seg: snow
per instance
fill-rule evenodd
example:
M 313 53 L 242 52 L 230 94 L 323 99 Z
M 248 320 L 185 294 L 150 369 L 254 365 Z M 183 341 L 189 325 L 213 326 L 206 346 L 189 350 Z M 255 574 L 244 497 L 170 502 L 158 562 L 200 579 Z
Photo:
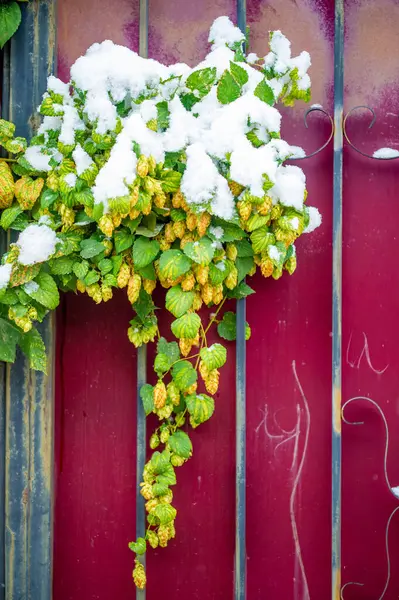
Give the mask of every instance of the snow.
M 85 126 L 83 122 L 80 118 L 77 110 L 74 106 L 66 105 L 64 108 L 63 123 L 62 121 L 61 132 L 59 137 L 59 141 L 66 145 L 75 145 L 75 131 L 80 130 L 84 130 Z
M 69 90 L 69 84 L 63 82 L 55 76 L 50 75 L 47 80 L 47 89 L 55 93 L 64 97 L 65 98 L 69 98 L 70 95 Z
M 282 205 L 295 208 L 299 211 L 302 211 L 304 199 L 306 178 L 302 170 L 298 167 L 289 165 L 290 166 L 278 166 L 276 174 L 276 184 L 270 189 L 269 194 L 275 201 L 279 201 Z
M 73 159 L 75 162 L 76 168 L 76 172 L 79 176 L 87 170 L 93 165 L 93 161 L 89 155 L 82 147 L 79 143 L 77 145 L 72 154 Z
M 291 225 L 294 230 L 298 230 L 299 224 L 299 218 L 297 217 L 293 217 L 290 221 Z
M 224 261 L 221 261 L 215 264 L 216 268 L 221 271 L 224 272 L 226 268 L 226 265 Z
M 41 216 L 38 221 L 39 224 L 43 224 L 50 225 L 52 221 L 49 215 L 46 214 Z
M 50 162 L 51 156 L 46 154 L 43 154 L 42 151 L 45 148 L 42 146 L 32 146 L 26 149 L 24 157 L 35 170 L 40 171 L 45 171 L 47 172 L 51 170 Z
M 280 259 L 280 252 L 277 247 L 273 245 L 269 245 L 268 248 L 268 253 L 270 258 L 275 261 L 279 261 Z
M 373 153 L 373 157 L 379 159 L 390 159 L 399 157 L 399 151 L 395 149 L 387 147 L 385 148 L 381 148 L 379 149 Z
M 39 290 L 39 286 L 37 283 L 37 282 L 32 281 L 25 283 L 23 287 L 25 292 L 28 294 L 34 293 L 38 291 Z
M 222 227 L 218 226 L 216 227 L 213 226 L 209 227 L 209 233 L 219 240 L 223 237 L 224 233 L 224 231 Z
M 248 63 L 252 64 L 258 61 L 259 59 L 259 58 L 256 53 L 250 53 L 247 55 L 247 59 Z
M 214 21 L 210 29 L 208 41 L 216 48 L 227 45 L 232 45 L 236 43 L 245 41 L 245 36 L 238 27 L 234 26 L 227 16 L 221 16 Z
M 399 498 L 399 486 L 396 486 L 391 488 L 392 493 L 398 498 Z
M 76 184 L 77 178 L 77 176 L 73 173 L 68 173 L 65 177 L 64 175 L 64 180 L 70 188 L 74 188 Z
M 322 219 L 321 215 L 317 208 L 313 207 L 307 207 L 307 209 L 309 217 L 309 222 L 308 226 L 304 229 L 304 233 L 310 233 L 312 232 L 321 225 Z
M 12 264 L 10 264 L 6 263 L 6 264 L 0 266 L 0 289 L 2 289 L 6 288 L 9 282 L 11 275 L 12 268 Z
M 232 179 L 244 186 L 248 186 L 252 195 L 259 197 L 264 196 L 263 186 L 265 173 L 270 180 L 274 181 L 276 176 L 277 164 L 275 160 L 275 155 L 272 149 L 266 146 L 258 148 L 254 148 L 248 140 L 243 139 L 239 147 L 234 150 L 231 155 L 231 163 L 230 174 Z
M 311 109 L 321 109 L 324 107 L 321 104 L 315 103 L 316 104 L 312 104 L 310 108 Z
M 61 117 L 53 116 L 44 116 L 43 121 L 38 130 L 38 134 L 45 134 L 45 138 L 47 133 L 47 132 L 51 130 L 57 131 L 61 129 L 62 122 L 62 118 Z
M 54 254 L 57 241 L 56 233 L 46 225 L 30 224 L 25 230 L 21 232 L 17 241 L 17 245 L 20 249 L 18 260 L 18 262 L 24 265 L 31 265 L 45 261 L 53 254 Z

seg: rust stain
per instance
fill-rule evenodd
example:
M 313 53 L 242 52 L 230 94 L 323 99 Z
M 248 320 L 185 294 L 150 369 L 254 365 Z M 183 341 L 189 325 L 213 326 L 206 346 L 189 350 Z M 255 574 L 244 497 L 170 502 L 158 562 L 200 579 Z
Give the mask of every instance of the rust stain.
M 348 107 L 366 103 L 378 103 L 379 98 L 384 89 L 397 83 L 399 76 L 399 67 L 397 59 L 398 45 L 399 15 L 399 4 L 394 0 L 362 0 L 362 2 L 351 2 L 346 10 L 345 69 L 345 78 L 347 82 L 346 105 Z
M 341 403 L 342 397 L 341 392 L 341 388 L 334 386 L 333 393 L 333 422 L 334 430 L 337 434 L 341 434 Z
M 334 584 L 333 591 L 333 600 L 340 600 L 341 596 L 341 569 L 335 569 L 333 575 L 333 580 Z
M 324 32 L 322 12 L 316 12 L 312 6 L 305 0 L 296 0 L 296 2 L 281 2 L 281 0 L 269 0 L 268 4 L 263 2 L 254 16 L 249 15 L 248 22 L 250 29 L 250 42 L 251 50 L 262 56 L 267 52 L 268 31 L 279 29 L 291 40 L 293 55 L 297 55 L 303 50 L 307 50 L 311 54 L 312 64 L 309 73 L 312 80 L 312 101 L 325 105 L 328 100 L 328 91 L 332 84 L 333 70 L 333 54 L 331 42 L 327 38 Z

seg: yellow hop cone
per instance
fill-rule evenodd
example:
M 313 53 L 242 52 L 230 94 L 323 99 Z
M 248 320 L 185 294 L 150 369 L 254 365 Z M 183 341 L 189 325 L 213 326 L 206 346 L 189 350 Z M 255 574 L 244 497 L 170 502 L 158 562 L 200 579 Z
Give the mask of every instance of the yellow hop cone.
M 111 253 L 113 249 L 113 244 L 111 240 L 109 239 L 104 239 L 103 242 L 102 242 L 105 248 L 105 253 L 104 251 L 105 256 L 109 256 Z
M 129 327 L 127 332 L 129 341 L 133 344 L 136 348 L 142 345 L 143 341 L 143 336 L 141 331 L 137 328 Z
M 154 205 L 158 208 L 164 208 L 164 207 L 166 203 L 166 197 L 165 193 L 162 192 L 155 195 L 154 200 Z
M 150 155 L 148 158 L 148 167 L 150 172 L 154 171 L 156 167 L 156 163 L 157 164 L 155 159 L 154 156 Z
M 146 501 L 153 499 L 154 495 L 152 491 L 152 485 L 148 483 L 142 483 L 140 484 L 141 490 L 140 488 L 140 493 Z
M 216 394 L 217 390 L 218 392 L 220 374 L 218 370 L 216 369 L 215 369 L 210 372 L 208 377 L 205 380 L 205 386 L 207 391 L 212 395 Z
M 110 286 L 102 285 L 101 290 L 102 296 L 102 300 L 105 302 L 109 301 L 113 296 L 112 288 Z
M 161 525 L 158 529 L 157 533 L 160 547 L 166 547 L 169 539 L 169 529 L 167 525 Z
M 75 218 L 75 213 L 73 209 L 69 208 L 64 205 L 61 205 L 62 210 L 63 209 L 61 214 L 62 222 L 65 227 L 70 227 L 74 224 Z
M 277 204 L 272 207 L 270 215 L 271 220 L 275 220 L 279 218 L 282 215 L 283 211 L 282 207 L 278 204 Z
M 173 406 L 169 405 L 166 405 L 160 409 L 157 409 L 156 412 L 157 415 L 160 420 L 168 419 L 172 413 L 173 411 Z
M 144 279 L 143 282 L 143 287 L 146 292 L 151 295 L 154 290 L 156 286 L 156 280 Z
M 122 221 L 122 215 L 118 214 L 113 214 L 112 216 L 112 220 L 114 228 L 118 228 Z M 110 237 L 112 236 L 108 236 L 106 237 Z
M 231 290 L 235 288 L 237 286 L 238 280 L 238 272 L 235 266 L 233 266 L 230 271 L 228 276 L 227 277 L 224 282 L 226 287 Z
M 129 213 L 129 217 L 131 220 L 135 220 L 140 214 L 140 211 L 138 210 L 132 209 Z
M 233 195 L 237 197 L 238 196 L 241 194 L 244 189 L 244 187 L 240 184 L 234 181 L 229 181 L 228 184 L 231 191 Z
M 169 539 L 171 539 L 175 538 L 176 534 L 175 525 L 174 527 L 174 522 L 168 524 L 169 534 Z
M 289 274 L 292 275 L 296 269 L 297 265 L 297 261 L 296 256 L 292 256 L 286 261 L 285 265 L 284 265 Z
M 275 267 L 272 274 L 273 279 L 278 280 L 282 275 L 282 269 L 280 268 Z
M 154 388 L 153 393 L 154 405 L 156 409 L 160 409 L 164 407 L 166 403 L 167 396 L 167 392 L 165 384 L 160 379 Z
M 130 199 L 130 207 L 132 210 L 137 203 L 139 198 L 139 186 L 135 186 L 131 194 Z
M 186 230 L 186 225 L 184 221 L 178 221 L 180 222 L 175 222 L 173 225 L 173 231 L 176 237 L 180 239 L 182 238 Z
M 200 293 L 196 293 L 192 306 L 192 309 L 195 311 L 199 311 L 201 308 L 203 303 L 202 300 Z
M 193 213 L 189 213 L 186 219 L 187 230 L 192 231 L 197 227 L 198 221 L 198 216 Z
M 272 275 L 274 267 L 272 261 L 268 258 L 263 258 L 260 265 L 261 266 L 261 270 L 263 277 L 269 277 Z
M 98 223 L 98 226 L 102 233 L 108 237 L 112 237 L 112 236 L 114 229 L 114 224 L 111 216 L 107 214 L 101 217 Z
M 173 243 L 174 240 L 175 242 L 176 237 L 173 227 L 173 223 L 167 223 L 165 227 L 165 238 L 167 242 Z
M 179 190 L 173 194 L 172 200 L 172 204 L 174 208 L 181 208 L 182 202 L 184 201 L 184 197 L 180 190 Z
M 202 265 L 197 268 L 196 277 L 198 283 L 202 285 L 204 285 L 207 283 L 209 274 L 209 266 L 206 266 Z
M 157 119 L 151 119 L 146 123 L 146 127 L 151 130 L 155 132 L 157 132 L 158 124 Z
M 14 193 L 15 187 L 13 175 L 11 170 L 8 164 L 4 161 L 0 161 L 0 209 L 4 209 L 10 207 L 12 203 L 14 197 Z
M 192 290 L 195 284 L 195 279 L 194 275 L 191 271 L 190 273 L 186 275 L 181 284 L 181 286 L 184 291 L 188 291 Z
M 252 212 L 252 206 L 250 202 L 244 200 L 237 203 L 237 208 L 240 216 L 243 221 L 246 222 L 249 218 Z
M 174 406 L 178 406 L 180 402 L 180 393 L 175 383 L 172 380 L 167 386 L 167 394 L 171 401 Z
M 200 375 L 204 381 L 208 378 L 210 373 L 209 372 L 208 368 L 207 368 L 205 363 L 201 360 L 199 366 Z
M 212 302 L 213 298 L 213 287 L 211 284 L 207 283 L 201 288 L 201 295 L 203 302 L 207 305 L 208 305 Z
M 258 213 L 263 216 L 267 216 L 271 210 L 272 208 L 272 199 L 268 196 L 267 195 L 261 204 L 258 208 Z
M 194 241 L 194 237 L 192 233 L 188 232 L 186 232 L 181 239 L 180 246 L 181 250 L 182 248 L 183 250 L 187 243 L 192 242 Z
M 76 287 L 79 292 L 84 293 L 85 293 L 86 289 L 86 287 L 83 281 L 81 280 L 77 280 Z
M 117 284 L 119 288 L 123 288 L 127 286 L 130 278 L 130 274 L 131 274 L 129 265 L 125 263 L 123 263 L 120 268 L 117 278 Z
M 149 443 L 151 449 L 155 449 L 159 446 L 160 442 L 159 436 L 155 433 L 154 432 L 151 436 Z
M 199 217 L 197 228 L 200 237 L 204 236 L 210 224 L 211 220 L 211 216 L 209 213 L 205 212 Z
M 134 582 L 137 588 L 141 589 L 145 589 L 146 583 L 146 575 L 144 566 L 137 560 L 135 562 L 135 566 L 132 574 Z
M 47 187 L 53 191 L 58 191 L 59 189 L 59 179 L 55 171 L 53 171 L 47 176 L 46 183 Z
M 234 262 L 236 260 L 237 256 L 238 253 L 237 248 L 234 243 L 228 243 L 226 247 L 226 255 L 228 259 Z
M 220 292 L 217 291 L 213 293 L 213 298 L 212 300 L 215 305 L 217 305 L 221 303 L 223 299 L 223 292 L 224 291 Z
M 248 271 L 248 276 L 251 277 L 254 275 L 255 275 L 256 271 L 256 265 L 255 263 L 249 272 Z
M 171 248 L 171 243 L 166 240 L 164 236 L 161 237 L 160 237 L 158 241 L 159 241 L 161 251 L 163 251 L 163 252 Z
M 93 298 L 94 300 L 94 296 L 98 294 L 99 293 L 101 294 L 100 286 L 96 283 L 86 287 L 86 291 L 89 297 Z
M 22 329 L 24 333 L 28 333 L 32 328 L 32 323 L 28 316 L 24 316 L 24 317 L 14 319 L 15 324 L 21 329 Z
M 184 391 L 189 395 L 196 393 L 198 385 L 197 386 L 197 382 L 195 382 Z
M 161 443 L 166 444 L 170 436 L 170 431 L 167 429 L 163 429 L 160 434 L 160 439 Z
M 135 274 L 130 277 L 130 278 L 128 282 L 128 288 L 127 293 L 130 304 L 134 304 L 137 300 L 138 299 L 141 287 L 141 279 L 140 275 L 136 274 Z
M 175 454 L 171 456 L 171 464 L 176 467 L 182 466 L 185 462 L 185 459 Z
M 145 503 L 146 512 L 147 511 L 148 513 L 152 513 L 156 507 L 157 505 L 158 507 L 159 502 L 157 498 L 153 498 L 149 500 Z
M 38 314 L 36 308 L 32 307 L 30 307 L 27 314 L 30 319 L 32 320 L 36 320 L 38 316 Z
M 188 356 L 191 350 L 193 344 L 191 339 L 188 339 L 183 338 L 179 339 L 179 345 L 181 352 L 184 357 Z
M 147 176 L 149 168 L 149 163 L 147 157 L 143 155 L 141 155 L 137 163 L 137 174 L 141 177 L 143 178 Z
M 155 532 L 150 530 L 150 531 L 147 532 L 147 538 L 148 542 L 151 547 L 151 548 L 155 549 L 158 547 L 159 543 L 158 537 L 156 533 Z

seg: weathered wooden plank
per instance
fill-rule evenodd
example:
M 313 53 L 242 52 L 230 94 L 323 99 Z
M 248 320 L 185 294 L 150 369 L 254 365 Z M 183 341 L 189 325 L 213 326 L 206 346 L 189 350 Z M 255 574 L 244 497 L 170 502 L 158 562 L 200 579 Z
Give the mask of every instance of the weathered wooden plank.
M 50 600 L 52 593 L 52 491 L 53 469 L 53 378 L 54 317 L 48 317 L 40 328 L 47 348 L 49 364 L 48 375 L 32 372 L 20 354 L 14 366 L 7 366 L 5 392 L 5 542 L 5 597 L 9 600 L 25 599 L 38 600 Z M 55 57 L 55 0 L 34 0 L 22 7 L 23 14 L 21 26 L 11 42 L 9 52 L 9 85 L 8 96 L 3 105 L 3 114 L 16 124 L 18 134 L 29 137 L 33 134 L 38 123 L 35 110 L 46 87 L 47 75 L 54 71 Z

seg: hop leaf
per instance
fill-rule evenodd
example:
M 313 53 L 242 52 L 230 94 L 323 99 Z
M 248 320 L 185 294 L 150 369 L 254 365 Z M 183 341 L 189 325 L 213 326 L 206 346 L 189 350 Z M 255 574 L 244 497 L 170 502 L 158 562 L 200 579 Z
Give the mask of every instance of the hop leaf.
M 21 20 L 21 11 L 19 6 L 16 1 L 12 1 L 4 5 L 4 1 L 0 5 L 0 48 L 2 49 L 7 41 L 12 37 L 17 30 L 20 24 Z
M 197 395 L 192 395 L 187 397 L 186 400 L 187 408 L 190 414 L 191 418 L 191 423 L 194 428 L 200 424 L 208 420 L 212 415 L 214 411 L 214 399 L 209 396 L 205 394 L 201 394 Z
M 187 243 L 184 247 L 184 253 L 192 260 L 197 263 L 201 265 L 206 265 L 210 263 L 215 253 L 215 249 L 211 240 L 207 237 L 202 237 L 199 241 Z
M 183 291 L 180 285 L 173 287 L 169 289 L 166 295 L 166 309 L 170 311 L 175 317 L 180 317 L 184 315 L 191 307 L 193 303 L 195 296 L 194 292 L 190 291 Z
M 171 363 L 177 361 L 180 357 L 180 353 L 179 348 L 177 342 L 167 342 L 165 338 L 161 337 L 157 344 L 157 352 L 162 353 L 167 355 Z
M 135 541 L 137 542 L 130 542 L 129 545 L 129 549 L 136 553 L 136 554 L 141 555 L 145 553 L 146 551 L 146 541 L 144 538 L 140 537 Z
M 169 504 L 158 504 L 154 509 L 153 513 L 159 520 L 161 525 L 167 524 L 173 521 L 176 517 L 177 512 L 175 508 Z
M 144 384 L 140 390 L 140 396 L 143 403 L 144 410 L 147 416 L 154 410 L 153 386 L 149 384 Z
M 143 268 L 150 264 L 155 259 L 159 252 L 160 248 L 159 244 L 156 240 L 151 240 L 145 237 L 138 237 L 134 243 L 133 248 L 133 260 L 135 267 L 139 268 Z
M 24 288 L 25 292 L 32 298 L 48 309 L 54 309 L 58 306 L 60 298 L 57 285 L 52 277 L 48 273 L 40 272 L 35 279 L 35 285 L 27 284 Z
M 197 381 L 197 373 L 192 364 L 188 361 L 182 360 L 175 364 L 172 369 L 172 376 L 175 383 L 179 390 L 184 390 L 188 388 Z
M 222 367 L 226 362 L 227 357 L 227 353 L 226 348 L 222 345 L 218 343 L 213 343 L 210 347 L 206 348 L 202 348 L 200 355 L 202 360 L 205 364 L 209 372 L 210 371 Z
M 192 339 L 196 337 L 198 333 L 200 327 L 201 321 L 199 316 L 195 313 L 186 314 L 172 322 L 171 327 L 173 333 L 177 338 Z
M 191 263 L 190 259 L 186 256 L 179 250 L 167 250 L 161 254 L 159 265 L 160 273 L 163 278 L 172 280 L 172 281 L 176 279 L 187 272 L 191 267 Z
M 192 450 L 193 450 L 191 441 L 189 437 L 185 432 L 181 431 L 177 431 L 172 435 L 168 438 L 168 444 L 170 448 L 173 452 L 179 456 L 188 459 L 192 454 Z
M 5 161 L 0 161 L 0 209 L 7 208 L 11 206 L 14 196 L 15 185 L 12 173 L 10 168 Z
M 236 316 L 234 312 L 228 311 L 223 315 L 223 319 L 218 325 L 217 330 L 219 335 L 224 339 L 230 341 L 236 340 Z M 250 328 L 247 322 L 246 327 L 245 339 L 248 340 L 250 337 Z

